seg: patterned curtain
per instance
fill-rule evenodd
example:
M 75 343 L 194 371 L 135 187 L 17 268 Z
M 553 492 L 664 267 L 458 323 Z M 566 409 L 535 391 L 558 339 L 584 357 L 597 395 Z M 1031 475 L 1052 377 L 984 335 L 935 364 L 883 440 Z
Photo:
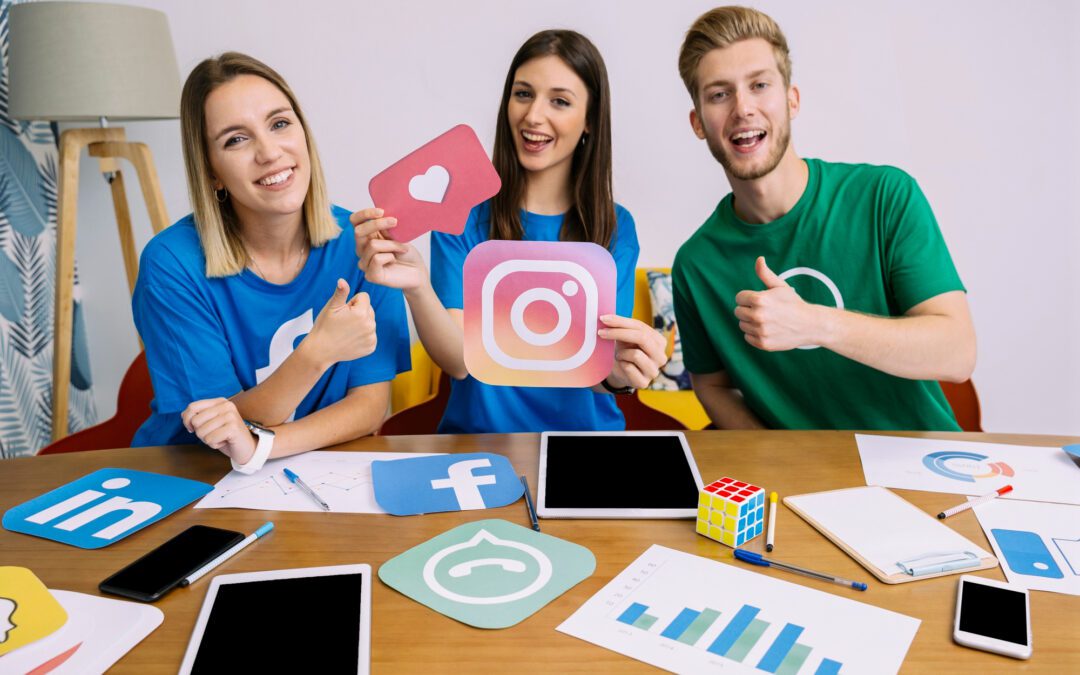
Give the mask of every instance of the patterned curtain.
M 55 245 L 58 179 L 57 172 L 57 134 L 48 122 L 13 121 L 8 114 L 9 85 L 7 63 L 9 42 L 8 19 L 11 0 L 0 0 L 0 458 L 32 455 L 50 442 L 55 270 Z M 88 427 L 96 421 L 85 329 L 76 270 L 71 388 L 68 421 L 71 431 Z

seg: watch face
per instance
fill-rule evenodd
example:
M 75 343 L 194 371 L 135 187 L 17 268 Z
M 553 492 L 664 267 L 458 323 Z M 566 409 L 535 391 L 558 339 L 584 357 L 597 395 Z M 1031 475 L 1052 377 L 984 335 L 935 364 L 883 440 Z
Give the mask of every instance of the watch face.
M 244 420 L 246 427 L 252 432 L 260 436 L 274 436 L 275 432 L 267 428 L 260 425 L 259 423 L 247 420 Z

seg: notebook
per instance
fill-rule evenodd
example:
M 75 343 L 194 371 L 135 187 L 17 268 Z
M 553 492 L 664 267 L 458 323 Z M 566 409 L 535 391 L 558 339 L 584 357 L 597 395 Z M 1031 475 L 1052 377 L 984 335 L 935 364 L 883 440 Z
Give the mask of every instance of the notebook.
M 993 555 L 889 490 L 878 486 L 868 486 L 785 497 L 783 501 L 791 509 L 885 583 L 895 584 L 950 574 L 997 567 L 998 561 Z

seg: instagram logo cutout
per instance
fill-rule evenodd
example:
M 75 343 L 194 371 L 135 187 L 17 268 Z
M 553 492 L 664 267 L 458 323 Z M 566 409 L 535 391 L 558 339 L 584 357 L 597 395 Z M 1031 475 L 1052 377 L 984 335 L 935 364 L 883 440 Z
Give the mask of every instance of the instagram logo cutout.
M 470 375 L 483 382 L 498 385 L 564 387 L 586 387 L 595 385 L 610 373 L 614 356 L 614 342 L 597 337 L 600 315 L 615 314 L 616 266 L 609 252 L 597 244 L 570 242 L 487 241 L 474 248 L 467 257 L 463 269 L 465 362 Z

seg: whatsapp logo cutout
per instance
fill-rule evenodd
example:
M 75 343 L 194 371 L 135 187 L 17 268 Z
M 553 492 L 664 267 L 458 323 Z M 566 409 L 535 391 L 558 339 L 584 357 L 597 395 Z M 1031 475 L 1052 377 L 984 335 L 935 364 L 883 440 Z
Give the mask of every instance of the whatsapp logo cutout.
M 384 564 L 379 571 L 380 579 L 403 594 L 439 612 L 464 623 L 482 628 L 504 628 L 520 622 L 590 575 L 595 570 L 595 558 L 589 550 L 581 546 L 498 519 L 490 519 L 459 526 L 409 550 Z
M 537 548 L 520 542 L 500 538 L 482 529 L 467 541 L 447 547 L 429 558 L 423 569 L 423 579 L 431 590 L 449 600 L 469 604 L 487 605 L 504 603 L 525 598 L 539 591 L 552 579 L 552 564 L 549 558 Z M 448 589 L 437 579 L 436 570 L 440 562 L 458 552 L 480 547 L 485 542 L 495 546 L 503 546 L 519 550 L 532 557 L 539 569 L 533 581 L 527 586 L 519 591 L 487 597 L 460 594 Z M 511 574 L 526 574 L 530 565 L 516 558 L 504 558 L 489 557 L 470 559 L 452 566 L 447 573 L 450 578 L 459 579 L 473 575 L 478 568 L 490 566 L 500 568 L 504 572 Z

